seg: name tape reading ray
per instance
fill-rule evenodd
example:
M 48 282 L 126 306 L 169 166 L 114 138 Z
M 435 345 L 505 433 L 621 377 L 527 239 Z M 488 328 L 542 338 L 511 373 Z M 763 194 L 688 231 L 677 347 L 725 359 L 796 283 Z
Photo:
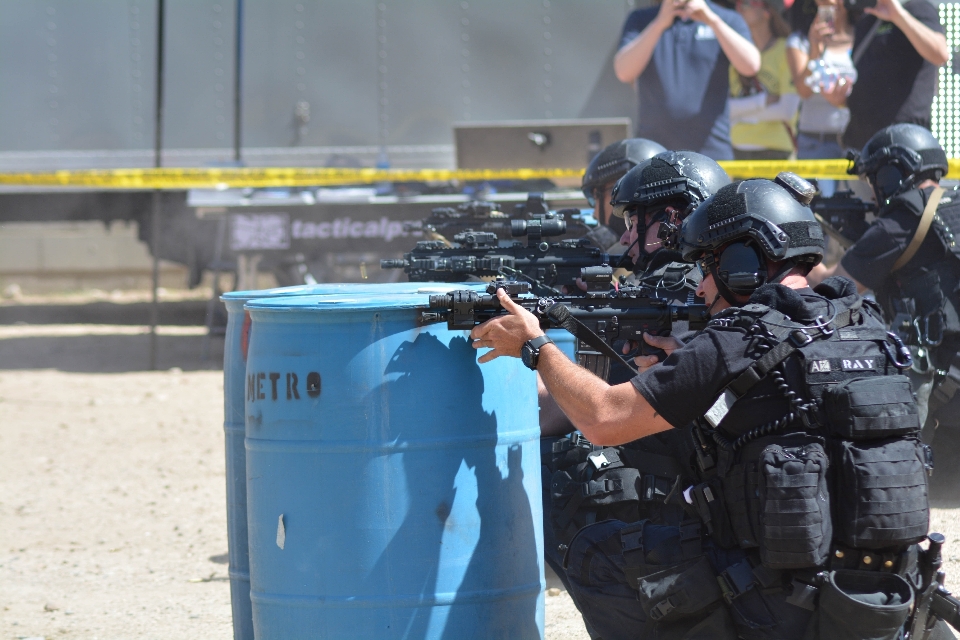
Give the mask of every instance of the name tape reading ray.
M 83 187 L 99 189 L 162 189 L 166 190 L 283 187 L 338 186 L 397 182 L 468 182 L 576 178 L 582 175 L 583 169 L 467 169 L 455 170 L 433 169 L 277 168 L 148 168 L 144 169 L 127 169 L 0 173 L 0 185 L 43 187 Z M 853 178 L 846 173 L 848 160 L 762 161 L 725 161 L 720 163 L 733 179 L 757 177 L 773 179 L 781 171 L 790 171 L 807 178 L 844 180 Z M 960 175 L 960 157 L 949 160 L 951 177 Z

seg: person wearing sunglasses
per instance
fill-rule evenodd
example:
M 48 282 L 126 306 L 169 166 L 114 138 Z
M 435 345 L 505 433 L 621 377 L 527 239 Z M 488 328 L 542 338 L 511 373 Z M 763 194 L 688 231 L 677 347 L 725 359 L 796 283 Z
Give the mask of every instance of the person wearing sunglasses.
M 590 207 L 594 209 L 593 216 L 598 223 L 597 227 L 590 230 L 586 235 L 594 244 L 609 254 L 620 254 L 622 250 L 617 242 L 624 231 L 621 219 L 612 216 L 609 203 L 612 190 L 617 181 L 628 171 L 639 163 L 667 150 L 663 146 L 652 140 L 641 138 L 629 138 L 611 144 L 598 153 L 590 162 L 582 178 L 582 190 Z
M 660 248 L 658 237 L 659 222 L 665 221 L 669 208 L 684 216 L 730 180 L 720 165 L 705 155 L 690 151 L 668 151 L 640 164 L 625 174 L 614 188 L 611 197 L 612 215 L 624 220 L 625 231 L 620 242 L 627 247 L 623 256 L 625 262 L 628 258 L 635 273 L 642 274 L 649 271 L 654 257 Z M 677 261 L 678 254 L 666 251 L 657 260 L 657 265 Z
M 899 373 L 908 358 L 889 336 L 876 308 L 864 301 L 847 278 L 831 278 L 812 290 L 806 276 L 823 257 L 823 231 L 808 205 L 816 189 L 794 174 L 781 174 L 776 181 L 752 179 L 721 186 L 680 223 L 670 220 L 660 236 L 689 263 L 699 262 L 706 274 L 697 291 L 713 308 L 713 320 L 685 344 L 670 337 L 643 339 L 670 354 L 657 364 L 636 358 L 641 371 L 631 382 L 612 386 L 572 362 L 550 343 L 541 348 L 536 369 L 566 415 L 595 446 L 587 461 L 597 472 L 622 466 L 615 446 L 665 432 L 683 434 L 682 469 L 661 501 L 682 507 L 682 516 L 674 522 L 599 520 L 580 529 L 565 549 L 564 566 L 574 600 L 596 636 L 609 640 L 641 638 L 744 638 L 798 640 L 805 638 L 901 638 L 915 593 L 908 579 L 916 565 L 917 543 L 927 533 L 926 476 L 917 430 L 915 401 Z M 500 292 L 498 298 L 509 314 L 481 324 L 470 333 L 482 364 L 502 356 L 519 357 L 522 345 L 542 335 L 538 319 Z M 665 168 L 653 159 L 648 167 L 664 171 L 651 185 L 669 186 Z M 620 485 L 644 496 L 647 485 L 620 478 Z M 618 483 L 613 477 L 593 480 L 614 494 Z M 861 391 L 863 376 L 873 376 L 875 385 Z M 850 423 L 858 433 L 843 438 Z
M 569 434 L 575 428 L 548 396 L 541 395 L 541 426 L 545 417 L 544 407 L 555 407 L 557 427 L 552 427 L 541 437 L 544 490 L 544 531 L 546 560 L 564 582 L 569 583 L 562 566 L 563 550 L 584 525 L 608 519 L 631 521 L 649 519 L 658 522 L 672 521 L 682 516 L 682 509 L 664 504 L 663 500 L 683 468 L 678 459 L 683 448 L 680 431 L 660 433 L 616 448 L 593 447 L 579 432 Z M 624 252 L 620 264 L 632 270 L 621 285 L 644 287 L 647 294 L 680 305 L 699 301 L 694 293 L 700 281 L 690 264 L 680 262 L 680 254 L 661 247 L 657 235 L 661 221 L 669 214 L 680 217 L 731 180 L 718 164 L 705 156 L 692 152 L 664 152 L 638 163 L 621 177 L 603 203 L 613 220 L 623 225 L 619 248 Z M 628 382 L 637 372 L 612 362 L 607 382 L 612 385 Z M 598 469 L 589 458 L 599 452 L 608 460 L 618 462 Z M 627 354 L 636 346 L 624 341 L 613 346 Z M 680 321 L 674 325 L 674 334 L 686 334 L 686 322 Z M 617 483 L 626 489 L 609 491 L 606 483 Z M 647 487 L 641 499 L 634 488 L 637 484 Z M 590 629 L 592 615 L 585 620 Z M 551 438 L 550 434 L 568 434 Z

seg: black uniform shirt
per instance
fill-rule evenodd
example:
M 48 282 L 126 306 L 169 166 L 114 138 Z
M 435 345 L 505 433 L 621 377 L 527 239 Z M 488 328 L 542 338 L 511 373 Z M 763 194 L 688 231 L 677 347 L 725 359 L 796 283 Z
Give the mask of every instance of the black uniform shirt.
M 893 266 L 906 249 L 916 230 L 921 216 L 895 201 L 881 210 L 878 219 L 871 224 L 861 238 L 847 250 L 841 261 L 841 265 L 850 275 L 864 286 L 879 293 L 889 284 L 887 280 L 891 275 Z M 943 246 L 932 228 L 917 253 L 907 266 L 908 271 L 928 266 L 943 258 Z M 934 188 L 921 189 L 924 207 Z
M 902 31 L 889 22 L 883 22 L 857 64 L 858 78 L 847 101 L 851 118 L 843 137 L 846 146 L 861 149 L 875 132 L 893 123 L 913 123 L 930 128 L 931 104 L 937 88 L 938 68 L 921 57 Z M 926 0 L 909 0 L 902 5 L 908 13 L 924 25 L 936 32 L 944 33 L 937 7 Z M 859 19 L 855 25 L 854 51 L 878 19 L 868 15 Z
M 727 384 L 731 382 L 762 354 L 754 350 L 754 343 L 744 328 L 719 326 L 712 324 L 661 363 L 636 376 L 631 382 L 657 412 L 674 427 L 681 427 L 704 415 Z M 779 311 L 799 323 L 812 323 L 818 315 L 828 319 L 849 306 L 858 299 L 854 285 L 848 278 L 834 277 L 826 280 L 814 290 L 808 289 L 794 290 L 777 284 L 763 285 L 750 298 L 751 303 L 762 304 Z M 735 404 L 721 426 L 735 436 L 785 415 L 788 409 L 788 404 L 769 377 L 759 383 L 743 398 Z M 788 372 L 788 383 L 798 374 Z M 730 425 L 736 425 L 736 431 L 730 431 Z
M 921 215 L 895 199 L 880 212 L 880 216 L 856 243 L 848 249 L 840 263 L 848 273 L 863 285 L 873 290 L 889 321 L 893 321 L 895 315 L 894 302 L 904 297 L 913 297 L 902 292 L 901 286 L 926 272 L 936 272 L 945 301 L 944 305 L 946 338 L 940 348 L 933 350 L 934 361 L 939 367 L 949 362 L 960 348 L 960 262 L 950 256 L 935 229 L 931 227 L 915 255 L 903 268 L 894 273 L 892 267 L 906 249 L 915 234 Z M 933 188 L 920 189 L 920 208 L 925 207 Z M 941 201 L 942 208 L 947 197 L 955 198 L 955 192 L 948 192 Z

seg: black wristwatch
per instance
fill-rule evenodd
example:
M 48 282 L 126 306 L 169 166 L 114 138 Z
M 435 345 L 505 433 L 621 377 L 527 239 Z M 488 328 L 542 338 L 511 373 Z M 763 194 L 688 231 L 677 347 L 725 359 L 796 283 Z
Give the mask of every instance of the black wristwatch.
M 547 343 L 553 344 L 552 339 L 545 335 L 534 338 L 524 343 L 521 349 L 521 359 L 524 365 L 533 370 L 537 369 L 540 353 L 540 349 Z

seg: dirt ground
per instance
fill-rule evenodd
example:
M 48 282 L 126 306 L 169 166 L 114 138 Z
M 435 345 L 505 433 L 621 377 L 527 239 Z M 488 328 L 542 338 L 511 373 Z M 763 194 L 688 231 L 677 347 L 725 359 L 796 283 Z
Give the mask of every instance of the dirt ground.
M 164 330 L 159 339 L 161 372 L 145 372 L 148 340 L 140 327 L 45 326 L 0 327 L 0 638 L 232 638 L 227 565 L 222 415 L 222 338 L 211 341 L 206 361 L 200 358 L 205 339 L 199 331 L 182 328 Z M 576 640 L 588 638 L 579 615 L 566 593 L 550 590 L 546 599 L 547 639 Z M 934 512 L 934 528 L 947 534 L 948 573 L 960 578 L 960 502 L 948 489 Z

